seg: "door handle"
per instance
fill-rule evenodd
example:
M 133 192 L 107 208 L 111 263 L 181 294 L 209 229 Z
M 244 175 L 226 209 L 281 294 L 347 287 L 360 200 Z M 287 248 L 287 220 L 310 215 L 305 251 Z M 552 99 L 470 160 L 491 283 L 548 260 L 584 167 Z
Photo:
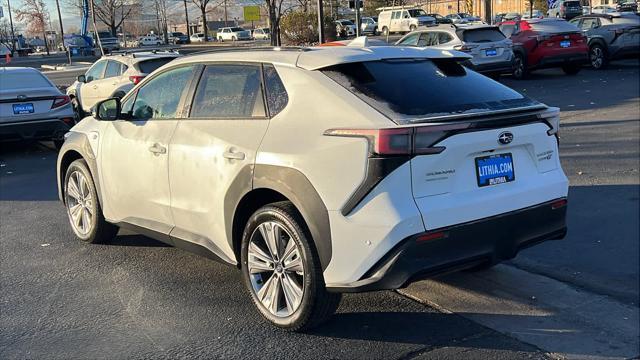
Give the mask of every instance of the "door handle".
M 161 144 L 155 143 L 150 147 L 149 146 L 149 151 L 153 153 L 157 156 L 161 154 L 166 154 L 167 150 L 166 147 L 159 145 Z
M 93 85 L 93 89 L 97 89 L 99 87 L 97 85 Z
M 235 160 L 244 160 L 245 158 L 245 153 L 241 152 L 236 152 L 231 149 L 229 149 L 229 151 L 223 153 L 223 157 L 228 159 Z

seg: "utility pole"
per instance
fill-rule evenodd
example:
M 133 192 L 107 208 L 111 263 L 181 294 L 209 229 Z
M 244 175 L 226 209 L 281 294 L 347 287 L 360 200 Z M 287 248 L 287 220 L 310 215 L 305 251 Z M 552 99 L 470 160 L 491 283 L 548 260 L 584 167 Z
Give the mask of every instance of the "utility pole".
M 190 39 L 191 35 L 189 21 L 187 6 L 187 0 L 184 0 L 185 19 L 186 23 L 187 31 L 187 36 L 188 38 L 187 42 L 190 43 Z
M 227 6 L 227 2 L 228 1 L 224 0 L 224 15 L 225 27 L 229 26 L 228 25 L 228 19 Z
M 69 64 L 71 64 L 71 55 L 69 50 L 65 44 L 64 41 L 64 36 L 63 23 L 62 21 L 59 0 L 56 0 L 56 4 L 59 22 L 60 28 L 60 34 L 63 48 L 67 54 L 67 56 Z
M 16 49 L 16 41 L 14 31 L 14 25 L 13 25 L 11 9 L 10 0 L 7 0 L 9 16 L 10 21 L 11 35 L 12 39 L 11 42 L 12 44 L 11 55 L 13 58 L 14 53 Z
M 360 8 L 360 1 L 362 0 L 355 0 L 354 3 L 355 7 L 356 25 L 356 37 L 360 37 L 361 27 Z
M 323 0 L 317 0 L 318 12 L 318 28 L 319 42 L 320 44 L 324 43 L 325 38 L 324 33 L 324 28 L 323 23 L 324 19 L 323 8 Z
M 96 22 L 96 17 L 94 9 L 94 0 L 89 0 L 90 9 L 92 16 L 92 20 L 94 31 L 95 37 L 97 38 L 98 46 L 100 50 L 100 56 L 104 56 L 105 54 L 102 45 L 100 37 L 98 33 Z
M 460 0 L 457 0 L 457 13 L 460 13 Z

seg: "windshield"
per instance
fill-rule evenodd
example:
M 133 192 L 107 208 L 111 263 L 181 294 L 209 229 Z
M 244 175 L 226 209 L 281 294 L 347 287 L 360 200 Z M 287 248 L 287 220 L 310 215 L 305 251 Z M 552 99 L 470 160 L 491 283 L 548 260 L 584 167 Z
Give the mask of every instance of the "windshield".
M 338 21 L 343 25 L 354 25 L 353 22 L 352 22 L 348 20 L 340 20 L 342 21 Z
M 397 123 L 409 123 L 431 118 L 509 109 L 540 104 L 499 83 L 493 81 L 475 72 L 466 69 L 452 59 L 395 59 L 387 60 L 341 64 L 325 68 L 322 72 L 370 105 Z
M 262 29 L 265 34 L 269 34 L 270 33 L 270 29 L 268 28 L 264 28 Z
M 420 9 L 410 9 L 408 11 L 411 17 L 414 17 L 427 16 L 426 12 L 424 10 Z
M 578 7 L 580 6 L 580 2 L 578 1 L 567 1 L 563 4 L 567 7 Z
M 184 34 L 180 32 L 176 32 L 172 33 L 172 36 L 176 37 L 180 36 L 184 36 Z
M 563 20 L 548 20 L 546 21 L 534 22 L 530 23 L 533 30 L 538 32 L 545 33 L 557 33 L 576 32 L 580 30 L 573 24 L 567 22 Z

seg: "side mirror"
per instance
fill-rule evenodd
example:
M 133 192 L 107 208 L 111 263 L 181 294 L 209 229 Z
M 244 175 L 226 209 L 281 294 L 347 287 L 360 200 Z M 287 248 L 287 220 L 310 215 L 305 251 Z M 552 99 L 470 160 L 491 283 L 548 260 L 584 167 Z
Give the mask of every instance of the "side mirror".
M 77 81 L 81 83 L 86 83 L 86 79 L 85 75 L 78 75 L 77 77 Z
M 105 121 L 113 121 L 119 119 L 121 115 L 121 103 L 119 98 L 111 98 L 99 102 L 94 106 L 92 111 L 92 115 L 95 119 Z

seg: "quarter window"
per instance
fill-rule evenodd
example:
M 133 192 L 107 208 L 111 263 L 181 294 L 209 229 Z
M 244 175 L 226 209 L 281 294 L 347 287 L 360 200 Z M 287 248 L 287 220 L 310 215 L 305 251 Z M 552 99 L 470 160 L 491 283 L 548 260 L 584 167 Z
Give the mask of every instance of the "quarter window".
M 141 87 L 138 91 L 135 102 L 133 106 L 132 119 L 137 120 L 160 119 L 166 119 L 175 118 L 179 103 L 186 88 L 189 80 L 193 73 L 193 66 L 184 66 L 186 67 L 175 68 L 164 72 L 155 77 Z
M 190 117 L 211 118 L 245 118 L 266 117 L 262 92 L 260 67 L 253 65 L 210 65 L 205 68 L 197 88 L 191 109 Z
M 275 116 L 285 108 L 288 102 L 288 95 L 284 86 L 276 70 L 273 65 L 266 64 L 264 67 L 264 74 L 266 87 L 268 108 L 271 117 Z

